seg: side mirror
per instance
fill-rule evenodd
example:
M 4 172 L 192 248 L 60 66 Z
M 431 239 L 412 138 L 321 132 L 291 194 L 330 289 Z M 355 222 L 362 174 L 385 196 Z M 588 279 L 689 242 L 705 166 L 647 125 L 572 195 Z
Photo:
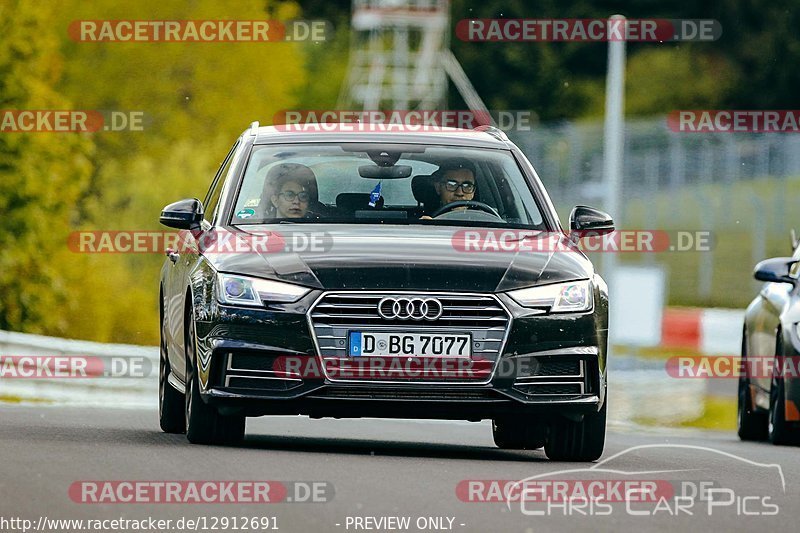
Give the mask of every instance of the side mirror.
M 760 281 L 771 282 L 795 284 L 797 280 L 789 275 L 789 269 L 798 261 L 789 257 L 779 257 L 765 260 L 758 263 L 754 270 L 754 275 L 755 279 Z
M 202 202 L 197 199 L 194 198 L 190 199 L 186 199 L 170 204 L 163 208 L 160 217 L 160 223 L 168 227 L 179 229 L 193 229 L 199 226 L 203 218 L 204 212 Z
M 576 206 L 572 211 L 569 218 L 570 232 L 592 232 L 598 235 L 606 234 L 615 231 L 614 222 L 610 215 L 597 209 L 587 206 Z

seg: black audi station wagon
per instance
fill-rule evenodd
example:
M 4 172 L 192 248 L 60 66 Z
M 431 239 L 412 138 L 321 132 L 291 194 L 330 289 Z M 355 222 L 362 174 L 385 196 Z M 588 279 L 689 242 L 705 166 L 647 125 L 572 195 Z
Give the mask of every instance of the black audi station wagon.
M 192 443 L 231 444 L 244 438 L 246 417 L 265 415 L 491 420 L 495 444 L 503 449 L 544 449 L 550 459 L 588 461 L 602 456 L 606 424 L 607 286 L 577 245 L 576 235 L 589 230 L 599 235 L 613 231 L 613 220 L 603 212 L 580 205 L 571 212 L 568 231 L 563 229 L 542 182 L 525 156 L 500 130 L 352 131 L 348 128 L 260 127 L 255 123 L 238 138 L 218 170 L 204 199 L 181 200 L 162 209 L 161 224 L 182 230 L 168 253 L 160 276 L 161 340 L 159 399 L 160 425 L 165 432 L 186 434 Z

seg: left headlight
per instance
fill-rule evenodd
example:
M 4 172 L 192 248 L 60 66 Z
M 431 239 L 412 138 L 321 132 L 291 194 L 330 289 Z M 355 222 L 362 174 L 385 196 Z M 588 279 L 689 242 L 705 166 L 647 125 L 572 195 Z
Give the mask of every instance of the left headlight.
M 550 312 L 556 313 L 589 311 L 593 305 L 593 292 L 590 280 L 582 280 L 534 287 L 508 292 L 509 296 L 522 306 L 529 307 L 549 308 Z
M 223 304 L 247 306 L 262 306 L 266 303 L 289 303 L 297 301 L 308 293 L 310 289 L 292 284 L 269 280 L 219 273 L 217 286 L 218 300 Z

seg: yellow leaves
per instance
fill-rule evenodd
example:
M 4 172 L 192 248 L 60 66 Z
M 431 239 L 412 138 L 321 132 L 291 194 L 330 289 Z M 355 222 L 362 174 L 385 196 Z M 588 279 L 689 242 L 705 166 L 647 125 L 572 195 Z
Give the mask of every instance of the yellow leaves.
M 76 20 L 281 19 L 301 16 L 299 3 L 256 0 L 225 4 L 212 0 L 176 2 L 145 0 L 134 2 L 64 0 L 53 6 L 30 2 L 0 2 L 0 109 L 59 109 L 143 111 L 147 120 L 145 132 L 99 132 L 92 134 L 10 133 L 0 137 L 0 296 L 0 329 L 13 329 L 97 340 L 155 344 L 158 336 L 157 281 L 162 255 L 75 254 L 66 247 L 67 236 L 73 230 L 159 230 L 158 215 L 163 205 L 184 197 L 203 197 L 218 166 L 239 133 L 255 120 L 270 124 L 276 111 L 298 107 L 298 94 L 307 85 L 306 46 L 299 43 L 88 43 L 71 41 L 66 30 Z M 320 87 L 339 86 L 329 73 L 315 70 L 313 88 L 321 96 Z M 343 77 L 344 61 L 333 68 Z

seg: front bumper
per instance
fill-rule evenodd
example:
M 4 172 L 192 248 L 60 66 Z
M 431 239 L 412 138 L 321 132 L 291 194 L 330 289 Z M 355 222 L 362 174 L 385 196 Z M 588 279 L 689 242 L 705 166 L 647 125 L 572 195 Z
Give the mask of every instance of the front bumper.
M 326 293 L 314 291 L 295 304 L 272 305 L 264 309 L 248 309 L 214 305 L 206 320 L 197 322 L 198 342 L 198 367 L 202 397 L 224 414 L 267 415 L 307 415 L 313 417 L 367 417 L 477 420 L 522 414 L 578 416 L 601 408 L 606 386 L 607 297 L 596 288 L 594 309 L 591 313 L 550 315 L 521 307 L 504 295 L 492 295 L 508 316 L 498 353 L 484 353 L 481 361 L 468 361 L 469 371 L 421 377 L 419 373 L 398 378 L 397 374 L 375 373 L 341 376 L 330 373 L 330 361 L 353 361 L 346 357 L 326 356 L 311 317 L 316 305 Z

